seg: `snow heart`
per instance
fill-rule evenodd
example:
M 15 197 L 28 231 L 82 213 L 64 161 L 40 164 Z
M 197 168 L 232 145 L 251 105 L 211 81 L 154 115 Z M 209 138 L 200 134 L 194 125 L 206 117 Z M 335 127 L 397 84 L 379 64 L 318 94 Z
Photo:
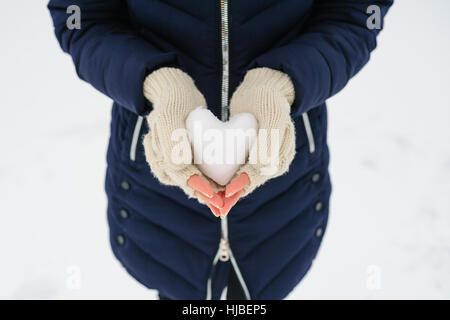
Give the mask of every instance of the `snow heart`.
M 222 186 L 228 184 L 231 179 L 239 168 L 246 162 L 249 152 L 256 138 L 258 126 L 256 118 L 251 113 L 243 113 L 233 116 L 227 122 L 223 122 L 214 116 L 212 112 L 203 107 L 198 107 L 189 114 L 186 120 L 186 127 L 192 148 L 194 158 L 194 162 L 204 174 Z

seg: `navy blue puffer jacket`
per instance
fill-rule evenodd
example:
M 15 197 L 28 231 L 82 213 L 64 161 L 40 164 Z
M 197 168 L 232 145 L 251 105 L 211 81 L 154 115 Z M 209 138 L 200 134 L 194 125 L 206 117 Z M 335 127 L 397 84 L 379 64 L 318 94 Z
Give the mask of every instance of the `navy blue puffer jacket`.
M 255 299 L 282 299 L 295 287 L 309 269 L 320 245 L 327 223 L 331 187 L 328 173 L 327 120 L 325 101 L 344 87 L 348 80 L 363 67 L 375 47 L 378 29 L 367 28 L 368 6 L 377 5 L 383 17 L 393 0 L 86 0 L 51 0 L 49 6 L 57 37 L 64 51 L 72 56 L 78 75 L 114 100 L 106 182 L 111 245 L 116 256 L 132 276 L 145 285 L 172 299 L 192 299 L 219 298 L 227 282 L 230 267 L 235 267 L 248 297 Z M 288 73 L 294 83 L 296 96 L 292 109 L 296 130 L 296 155 L 288 173 L 270 181 L 239 202 L 222 223 L 210 213 L 209 209 L 193 199 L 188 199 L 180 189 L 161 185 L 152 175 L 145 159 L 141 139 L 148 129 L 143 118 L 151 109 L 142 92 L 143 81 L 150 72 L 164 66 L 178 67 L 189 74 L 205 97 L 209 107 L 218 117 L 247 71 L 260 65 Z M 77 5 L 81 10 L 81 29 L 70 30 L 66 25 L 69 5 Z

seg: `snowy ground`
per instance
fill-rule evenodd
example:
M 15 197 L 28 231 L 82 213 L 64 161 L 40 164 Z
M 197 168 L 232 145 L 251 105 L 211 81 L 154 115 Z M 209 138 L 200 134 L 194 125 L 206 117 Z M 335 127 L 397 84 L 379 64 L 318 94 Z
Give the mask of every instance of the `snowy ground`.
M 379 38 L 379 46 L 370 63 L 349 85 L 345 90 L 329 102 L 331 169 L 334 189 L 329 227 L 320 252 L 310 273 L 291 295 L 289 299 L 335 298 L 379 299 L 384 298 L 450 298 L 450 129 L 448 123 L 450 116 L 449 88 L 450 4 L 447 0 L 398 0 L 387 19 L 386 29 Z M 46 1 L 11 0 L 0 3 L 0 36 L 1 40 L 0 81 L 2 115 L 0 119 L 0 196 L 2 207 L 0 213 L 0 298 L 80 299 L 155 298 L 155 293 L 144 288 L 126 274 L 113 257 L 109 247 L 105 213 L 106 203 L 103 187 L 110 106 L 109 100 L 77 79 L 69 57 L 62 54 L 53 36 L 49 15 L 45 8 Z

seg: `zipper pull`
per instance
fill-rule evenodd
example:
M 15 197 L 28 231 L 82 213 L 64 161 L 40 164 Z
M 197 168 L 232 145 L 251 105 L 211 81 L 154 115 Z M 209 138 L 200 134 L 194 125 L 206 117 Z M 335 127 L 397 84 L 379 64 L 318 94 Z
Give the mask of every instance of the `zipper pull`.
M 219 247 L 220 249 L 219 260 L 223 262 L 225 262 L 229 260 L 229 241 L 226 239 L 221 237 Z

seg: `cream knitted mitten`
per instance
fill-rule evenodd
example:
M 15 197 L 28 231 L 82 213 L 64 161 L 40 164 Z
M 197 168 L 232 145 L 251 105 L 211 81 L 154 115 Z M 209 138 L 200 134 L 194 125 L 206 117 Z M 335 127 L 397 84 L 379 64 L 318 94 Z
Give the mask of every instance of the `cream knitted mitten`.
M 192 162 L 192 153 L 185 126 L 185 119 L 192 110 L 200 106 L 206 106 L 206 102 L 203 96 L 196 87 L 191 77 L 184 72 L 176 68 L 161 68 L 147 76 L 143 85 L 144 95 L 153 105 L 153 109 L 147 118 L 149 130 L 143 141 L 146 159 L 155 177 L 164 184 L 178 186 L 190 197 L 194 197 L 194 191 L 186 182 L 194 173 L 207 180 Z M 179 154 L 180 146 L 184 148 Z M 184 158 L 179 157 L 183 154 Z
M 295 96 L 294 85 L 287 74 L 268 68 L 257 68 L 247 72 L 243 81 L 233 95 L 230 104 L 230 116 L 245 112 L 252 113 L 257 119 L 259 126 L 258 136 L 249 156 L 248 162 L 241 167 L 236 174 L 236 177 L 245 172 L 249 175 L 250 183 L 244 190 L 244 195 L 248 194 L 268 180 L 281 175 L 287 171 L 295 155 L 295 128 L 289 113 Z

